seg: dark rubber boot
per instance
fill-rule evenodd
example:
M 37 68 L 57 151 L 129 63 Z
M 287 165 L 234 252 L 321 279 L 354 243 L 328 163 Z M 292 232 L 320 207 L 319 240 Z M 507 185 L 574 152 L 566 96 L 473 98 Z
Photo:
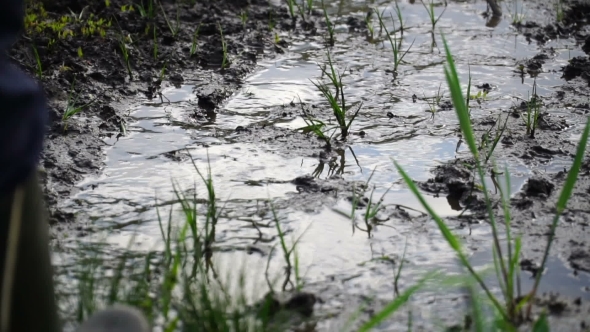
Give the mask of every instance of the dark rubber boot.
M 93 314 L 89 319 L 80 326 L 76 332 L 150 332 L 151 330 L 149 324 L 143 314 L 139 310 L 125 306 L 119 305 Z

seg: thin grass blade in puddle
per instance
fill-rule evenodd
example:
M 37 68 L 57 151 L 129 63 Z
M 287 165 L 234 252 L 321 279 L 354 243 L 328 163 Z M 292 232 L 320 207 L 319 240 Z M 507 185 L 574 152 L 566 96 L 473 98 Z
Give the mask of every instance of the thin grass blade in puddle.
M 549 234 L 540 269 L 541 272 L 537 273 L 534 285 L 530 295 L 531 299 L 535 296 L 548 258 L 551 246 L 555 236 L 555 231 L 559 222 L 560 217 L 565 209 L 573 191 L 585 155 L 585 151 L 590 131 L 590 119 L 588 117 L 585 128 L 581 136 L 577 149 L 575 158 L 572 166 L 567 176 L 566 181 L 558 200 L 556 207 L 556 212 L 551 225 L 551 230 Z M 532 302 L 530 302 L 527 311 L 527 315 L 530 316 Z
M 424 277 L 419 280 L 416 284 L 410 287 L 403 292 L 398 296 L 383 309 L 374 316 L 357 331 L 362 332 L 369 331 L 384 321 L 390 316 L 400 309 L 405 303 L 407 303 L 411 296 L 412 295 L 419 290 L 424 287 L 425 283 L 433 278 L 437 273 L 435 272 L 431 272 Z

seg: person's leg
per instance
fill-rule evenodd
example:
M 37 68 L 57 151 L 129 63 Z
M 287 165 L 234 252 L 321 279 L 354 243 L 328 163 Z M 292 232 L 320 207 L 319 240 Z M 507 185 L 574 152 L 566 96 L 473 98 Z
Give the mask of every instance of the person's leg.
M 32 174 L 12 192 L 0 197 L 0 217 L 2 228 L 2 236 L 0 236 L 0 267 L 3 272 L 0 292 L 1 306 L 2 319 L 9 319 L 9 331 L 40 331 L 55 332 L 60 331 L 54 292 L 52 267 L 50 261 L 48 227 L 46 220 L 44 206 L 36 174 Z M 6 302 L 4 296 L 10 296 L 10 300 Z

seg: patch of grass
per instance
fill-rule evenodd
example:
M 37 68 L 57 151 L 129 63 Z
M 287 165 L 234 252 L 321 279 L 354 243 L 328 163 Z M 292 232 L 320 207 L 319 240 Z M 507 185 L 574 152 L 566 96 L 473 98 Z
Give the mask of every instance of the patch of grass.
M 114 251 L 103 243 L 98 246 L 81 243 L 75 252 L 76 262 L 65 267 L 68 280 L 57 287 L 61 305 L 73 297 L 75 306 L 68 305 L 75 317 L 68 318 L 80 322 L 102 307 L 118 303 L 131 305 L 141 310 L 153 326 L 162 331 L 202 331 L 219 332 L 242 331 L 257 332 L 286 331 L 294 310 L 288 310 L 287 315 L 276 315 L 277 306 L 272 299 L 273 285 L 269 278 L 268 263 L 265 274 L 271 294 L 264 296 L 265 289 L 260 289 L 257 283 L 251 284 L 252 266 L 234 264 L 222 272 L 213 257 L 215 240 L 215 227 L 223 209 L 219 206 L 210 166 L 203 172 L 195 164 L 193 159 L 193 165 L 206 189 L 206 199 L 197 199 L 195 187 L 192 194 L 187 194 L 173 181 L 175 199 L 168 202 L 157 202 L 156 209 L 161 237 L 160 249 L 147 252 L 138 252 L 131 250 L 135 242 L 133 237 L 124 251 Z M 301 237 L 289 244 L 276 211 L 271 203 L 271 221 L 278 233 L 279 243 L 271 248 L 270 259 L 276 246 L 280 246 L 287 267 L 286 274 L 296 273 L 294 289 L 301 289 L 302 283 L 296 247 Z M 161 206 L 169 206 L 170 210 L 167 217 L 161 214 Z M 69 282 L 73 272 L 69 269 L 74 269 L 76 283 Z M 288 279 L 283 285 L 283 290 L 290 284 Z M 178 220 L 174 216 L 175 210 L 180 213 Z
M 154 3 L 154 0 L 140 0 L 140 2 L 135 4 L 135 7 L 142 18 L 146 18 L 150 20 L 154 19 L 156 15 Z M 144 1 L 148 3 L 144 3 L 144 2 Z
M 518 266 L 521 244 L 520 237 L 513 238 L 510 229 L 511 220 L 509 199 L 510 195 L 510 177 L 508 171 L 505 171 L 506 183 L 505 189 L 500 189 L 506 233 L 506 248 L 502 249 L 494 210 L 494 204 L 491 199 L 486 185 L 484 168 L 481 162 L 481 156 L 477 146 L 465 98 L 463 96 L 451 52 L 443 35 L 447 64 L 445 71 L 445 76 L 450 89 L 453 102 L 463 135 L 474 159 L 476 167 L 487 208 L 488 217 L 492 230 L 494 265 L 504 302 L 494 295 L 481 276 L 470 263 L 463 249 L 460 239 L 454 235 L 445 223 L 426 201 L 414 183 L 396 161 L 395 166 L 409 188 L 434 220 L 445 239 L 457 255 L 462 266 L 468 270 L 470 274 L 483 290 L 499 316 L 500 320 L 495 322 L 511 330 L 517 327 L 525 318 L 529 318 L 533 299 L 535 295 L 543 272 L 537 274 L 534 287 L 528 295 L 520 297 L 515 283 L 518 272 Z M 587 123 L 579 143 L 576 157 L 568 175 L 557 204 L 556 212 L 541 266 L 541 272 L 545 266 L 559 218 L 566 207 L 582 163 L 590 129 L 590 118 Z M 523 308 L 528 303 L 527 313 L 523 313 Z
M 32 36 L 40 34 L 48 35 L 50 39 L 49 44 L 55 43 L 55 40 L 63 40 L 76 35 L 76 31 L 80 32 L 85 37 L 99 36 L 106 37 L 106 32 L 111 26 L 111 20 L 107 20 L 96 16 L 92 13 L 85 15 L 88 6 L 83 9 L 79 14 L 72 13 L 69 15 L 64 15 L 57 17 L 51 17 L 44 8 L 42 3 L 38 2 L 27 2 L 24 20 L 25 34 Z
M 79 113 L 92 104 L 97 99 L 95 99 L 88 103 L 80 105 L 78 102 L 79 95 L 75 95 L 75 80 L 73 80 L 70 91 L 68 95 L 66 107 L 62 116 L 63 130 L 67 131 L 70 118 Z
M 179 17 L 180 15 L 178 4 L 176 7 L 176 19 L 173 24 L 169 18 L 168 17 L 165 11 L 161 2 L 160 3 L 160 7 L 168 27 L 172 35 L 172 37 L 176 39 L 180 31 L 181 26 L 181 22 Z
M 367 233 L 370 239 L 375 219 L 378 214 L 383 208 L 382 204 L 385 197 L 391 189 L 391 187 L 386 190 L 379 199 L 379 200 L 375 202 L 374 195 L 376 189 L 374 186 L 369 196 L 365 201 L 366 205 L 366 209 L 363 215 L 363 219 L 366 229 L 359 229 Z M 348 218 L 353 222 L 353 231 L 356 227 L 356 210 L 357 212 L 359 202 L 363 199 L 363 194 L 356 194 L 356 185 L 353 189 L 352 202 L 352 209 L 350 215 L 340 210 L 335 210 L 335 211 Z M 370 182 L 376 170 L 375 167 L 363 187 L 364 188 L 370 188 Z
M 335 41 L 334 36 L 334 27 L 327 13 L 327 10 L 323 0 L 321 2 L 324 15 L 328 32 L 328 43 L 330 46 L 334 46 Z
M 299 289 L 303 286 L 299 283 L 301 282 L 299 274 L 299 264 L 297 256 L 295 254 L 295 263 L 292 263 L 291 258 L 295 250 L 298 243 L 301 239 L 305 232 L 304 232 L 295 240 L 293 242 L 289 249 L 286 243 L 285 234 L 281 227 L 279 218 L 277 213 L 274 207 L 271 202 L 271 210 L 276 229 L 279 237 L 279 242 L 283 255 L 286 266 L 285 270 L 286 276 L 285 280 L 282 287 L 283 292 L 287 290 L 287 286 L 291 283 L 292 289 Z M 293 270 L 293 264 L 296 268 L 296 275 L 295 277 L 296 281 L 296 285 L 292 285 L 290 276 Z
M 347 111 L 348 111 L 344 94 L 341 73 L 336 70 L 335 68 L 329 52 L 327 53 L 328 61 L 328 65 L 321 67 L 322 73 L 328 77 L 331 84 L 335 90 L 334 94 L 330 88 L 330 87 L 318 80 L 317 82 L 311 81 L 321 93 L 323 97 L 327 100 L 332 110 L 338 124 L 338 125 L 342 139 L 346 139 L 348 137 L 350 128 L 362 107 L 362 102 L 347 122 Z
M 533 84 L 532 94 L 529 96 L 528 100 L 525 101 L 526 105 L 526 114 L 520 113 L 526 127 L 526 133 L 529 137 L 534 139 L 535 135 L 536 127 L 537 129 L 542 103 L 540 98 L 537 94 L 537 90 L 536 79 Z
M 432 30 L 430 31 L 434 32 L 435 31 L 435 27 L 438 22 L 446 10 L 446 6 L 438 17 L 437 18 L 434 10 L 436 6 L 434 2 L 434 0 L 429 0 L 429 2 L 425 4 L 424 0 L 421 0 L 424 7 L 427 11 L 431 24 Z
M 78 47 L 77 52 L 77 54 L 79 58 L 83 58 L 84 54 L 83 56 L 83 51 L 81 47 Z
M 477 94 L 470 94 L 469 97 L 470 100 L 475 100 L 479 103 L 481 103 L 482 100 L 486 100 L 487 98 L 488 93 L 487 91 L 483 91 L 479 90 Z
M 424 95 L 424 99 L 427 103 L 429 107 L 429 111 L 431 112 L 432 116 L 434 116 L 437 110 L 437 107 L 440 106 L 440 103 L 443 97 L 444 93 L 441 93 L 441 89 L 442 83 L 440 83 L 437 92 L 438 93 L 434 96 L 429 98 Z
M 198 37 L 200 29 L 202 23 L 199 23 L 199 24 L 193 34 L 191 47 L 190 52 L 190 56 L 193 56 L 196 52 L 198 49 Z
M 413 45 L 415 41 L 415 39 L 405 52 L 401 53 L 402 39 L 401 37 L 398 42 L 395 31 L 395 22 L 394 25 L 394 32 L 390 33 L 387 28 L 383 20 L 383 13 L 375 11 L 379 20 L 380 26 L 384 30 L 387 37 L 391 46 L 394 59 L 393 63 L 394 63 L 392 72 L 396 77 L 398 72 L 397 70 L 400 64 Z

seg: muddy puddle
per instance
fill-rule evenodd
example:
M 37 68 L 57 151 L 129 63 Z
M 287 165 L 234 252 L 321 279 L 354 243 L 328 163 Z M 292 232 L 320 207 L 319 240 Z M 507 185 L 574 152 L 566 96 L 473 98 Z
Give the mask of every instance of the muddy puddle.
M 156 208 L 166 215 L 174 198 L 172 182 L 176 181 L 183 192 L 191 194 L 196 186 L 197 197 L 206 197 L 206 192 L 191 162 L 191 156 L 202 172 L 211 166 L 217 196 L 225 206 L 217 229 L 216 257 L 225 262 L 243 261 L 262 267 L 277 240 L 275 227 L 266 226 L 271 219 L 267 200 L 273 199 L 290 240 L 302 235 L 298 250 L 307 289 L 323 294 L 324 315 L 347 313 L 352 302 L 359 303 L 368 296 L 384 303 L 393 298 L 392 275 L 407 245 L 400 287 L 408 286 L 427 271 L 442 269 L 449 272 L 459 271 L 456 258 L 432 222 L 420 219 L 422 208 L 401 182 L 391 159 L 398 161 L 415 180 L 425 181 L 432 177 L 431 170 L 437 165 L 468 153 L 466 146 L 458 146 L 457 121 L 453 110 L 443 106 L 449 99 L 443 72 L 442 41 L 438 32 L 432 40 L 430 23 L 421 2 L 399 2 L 405 21 L 403 49 L 413 43 L 395 80 L 387 70 L 391 68 L 392 56 L 389 43 L 369 42 L 363 34 L 351 33 L 344 19 L 336 24 L 336 44 L 329 52 L 343 75 L 347 103 L 363 106 L 353 126 L 349 146 L 324 156 L 322 146 L 314 137 L 294 132 L 304 125 L 299 98 L 306 108 L 321 115 L 326 105 L 311 80 L 320 79 L 319 65 L 328 61 L 322 38 L 282 34 L 291 44 L 286 53 L 271 61 L 265 61 L 217 111 L 195 116 L 198 100 L 195 89 L 204 87 L 187 81 L 182 86 L 163 89 L 164 102 L 140 101 L 130 109 L 126 136 L 106 138 L 105 165 L 100 175 L 87 178 L 78 184 L 79 192 L 61 205 L 64 211 L 73 212 L 80 226 L 95 230 L 82 239 L 71 239 L 71 244 L 105 240 L 115 248 L 127 248 L 130 239 L 135 238 L 134 251 L 150 250 L 162 245 Z M 518 74 L 516 63 L 544 51 L 517 33 L 507 18 L 491 29 L 481 15 L 487 7 L 483 0 L 474 3 L 450 2 L 435 30 L 442 30 L 454 54 L 461 80 L 465 85 L 471 73 L 475 94 L 484 86 L 491 89 L 480 105 L 475 100 L 472 115 L 476 120 L 505 111 L 532 93 L 533 77 Z M 576 276 L 557 255 L 551 259 L 541 290 L 590 300 L 590 277 L 581 271 Z M 355 224 L 334 210 L 351 211 L 350 193 L 372 175 L 369 185 L 377 199 L 385 193 L 379 224 L 368 233 L 360 220 Z M 556 40 L 545 45 L 554 61 L 548 61 L 536 78 L 537 92 L 541 97 L 550 96 L 562 83 L 560 68 L 579 53 L 573 40 Z M 454 229 L 474 252 L 472 259 L 481 267 L 491 262 L 491 233 L 486 224 Z M 428 321 L 447 320 L 455 314 L 448 315 L 448 303 L 457 300 L 457 294 L 418 298 L 412 305 L 417 319 Z M 506 163 L 512 177 L 512 193 L 519 191 L 535 167 L 515 157 L 507 157 L 498 163 Z M 362 24 L 368 5 L 361 1 L 326 2 L 333 17 L 354 15 Z M 441 216 L 458 216 L 464 206 L 429 194 L 428 200 Z M 555 158 L 541 167 L 548 173 L 560 171 L 572 161 Z M 396 14 L 387 0 L 370 4 L 383 11 L 390 31 L 393 27 L 389 13 Z M 443 97 L 433 116 L 427 100 L 437 95 L 439 87 Z M 270 264 L 279 275 L 283 258 L 275 254 Z M 528 289 L 533 282 L 523 273 L 523 289 Z M 259 278 L 261 271 L 251 268 L 252 278 Z M 372 19 L 376 32 L 379 28 L 377 19 Z

